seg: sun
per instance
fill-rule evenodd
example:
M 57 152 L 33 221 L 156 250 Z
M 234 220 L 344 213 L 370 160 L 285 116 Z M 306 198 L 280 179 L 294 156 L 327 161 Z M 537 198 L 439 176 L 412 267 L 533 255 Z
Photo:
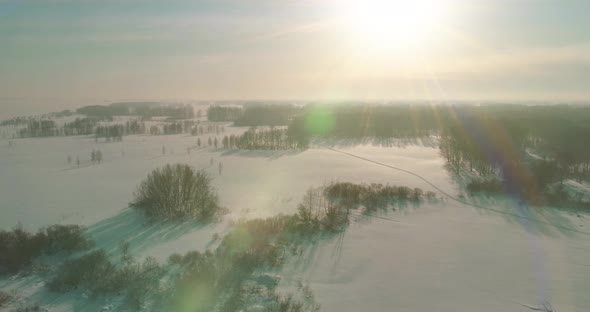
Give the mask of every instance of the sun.
M 383 48 L 402 47 L 425 43 L 433 38 L 446 17 L 447 9 L 445 0 L 343 0 L 338 2 L 340 16 L 342 25 L 346 32 L 356 39 L 373 46 Z

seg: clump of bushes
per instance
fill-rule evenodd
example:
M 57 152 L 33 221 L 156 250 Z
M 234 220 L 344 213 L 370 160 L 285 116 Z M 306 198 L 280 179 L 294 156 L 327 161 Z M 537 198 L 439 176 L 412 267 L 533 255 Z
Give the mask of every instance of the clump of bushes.
M 0 308 L 1 308 L 6 305 L 13 300 L 13 296 L 3 291 L 0 291 Z
M 295 289 L 287 293 L 282 292 L 278 292 L 275 286 L 268 286 L 253 284 L 249 284 L 241 290 L 243 294 L 242 299 L 245 310 L 250 311 L 252 307 L 256 311 L 273 312 L 277 311 L 282 312 L 316 312 L 320 311 L 320 305 L 316 303 L 314 294 L 308 286 L 298 281 Z
M 33 259 L 43 254 L 55 254 L 61 252 L 72 252 L 84 250 L 91 248 L 95 243 L 88 238 L 85 227 L 77 225 L 54 225 L 47 228 L 41 229 L 35 234 L 24 230 L 20 225 L 9 231 L 0 231 L 0 273 L 13 273 L 18 271 L 31 264 Z
M 166 264 L 161 265 L 149 258 L 142 263 L 137 262 L 128 254 L 126 244 L 121 245 L 122 253 L 120 262 L 115 261 L 103 250 L 95 250 L 80 257 L 66 262 L 57 270 L 56 275 L 46 284 L 50 290 L 62 292 L 77 289 L 84 289 L 96 294 L 123 294 L 129 305 L 139 310 L 147 306 L 156 310 L 227 311 L 249 311 L 253 309 L 257 311 L 318 311 L 319 306 L 314 301 L 312 291 L 307 287 L 300 286 L 298 296 L 277 293 L 278 278 L 262 272 L 278 269 L 284 263 L 287 252 L 307 241 L 299 239 L 303 235 L 309 236 L 296 215 L 286 216 L 280 215 L 271 218 L 242 221 L 235 223 L 231 231 L 222 238 L 218 247 L 213 251 L 200 252 L 194 251 L 182 255 L 176 254 L 171 255 Z
M 430 191 L 426 192 L 419 188 L 410 188 L 405 186 L 385 185 L 377 183 L 367 184 L 356 184 L 345 182 L 339 182 L 337 183 L 332 183 L 325 188 L 324 193 L 327 198 L 331 201 L 351 208 L 355 208 L 362 206 L 370 210 L 387 207 L 403 201 L 420 201 L 426 198 L 432 200 L 436 199 L 436 194 Z
M 77 251 L 86 250 L 94 246 L 94 242 L 89 239 L 85 227 L 78 225 L 53 225 L 45 229 L 45 248 L 48 253 L 54 253 L 62 251 Z
M 541 206 L 546 205 L 558 207 L 565 207 L 586 210 L 590 210 L 590 202 L 581 193 L 575 194 L 572 192 L 568 192 L 564 186 L 555 179 L 546 177 L 541 179 L 534 180 L 534 184 L 526 185 L 519 185 L 519 195 L 523 201 L 530 205 L 537 206 Z M 471 194 L 484 194 L 488 196 L 502 194 L 506 193 L 508 188 L 505 182 L 495 178 L 489 179 L 475 179 L 469 182 L 466 186 L 467 191 Z M 538 161 L 539 166 L 544 166 L 542 161 Z
M 424 199 L 432 200 L 436 200 L 436 194 L 432 192 L 425 192 L 419 188 L 412 189 L 404 186 L 385 185 L 376 183 L 370 184 L 357 184 L 346 182 L 340 182 L 336 183 L 332 183 L 324 187 L 310 189 L 306 192 L 302 201 L 298 208 L 298 217 L 300 222 L 306 226 L 308 231 L 321 230 L 335 231 L 342 230 L 349 222 L 348 217 L 351 210 L 362 207 L 368 211 L 372 211 L 379 208 L 383 209 L 394 206 L 397 203 L 403 203 L 407 201 L 415 202 L 419 202 Z
M 320 306 L 314 302 L 309 302 L 309 300 L 302 300 L 295 298 L 292 294 L 282 295 L 272 292 L 269 297 L 270 297 L 264 309 L 264 312 L 272 312 L 276 311 L 283 312 L 315 312 L 320 311 Z
M 38 304 L 32 304 L 18 303 L 19 306 L 12 310 L 14 312 L 38 312 L 42 311 L 42 307 Z M 15 301 L 15 296 L 14 296 L 2 291 L 0 291 L 0 308 L 6 308 L 7 305 L 11 302 Z M 0 310 L 4 311 L 4 309 L 0 309 Z
M 121 287 L 124 285 L 116 285 L 112 280 L 115 270 L 114 264 L 110 262 L 108 255 L 104 250 L 100 249 L 91 252 L 76 259 L 66 261 L 59 269 L 57 274 L 47 285 L 50 290 L 55 291 L 65 291 L 74 289 L 80 286 L 86 286 L 92 290 L 104 290 Z
M 42 310 L 41 306 L 38 304 L 29 304 L 31 305 L 27 305 L 19 307 L 15 310 L 13 311 L 18 312 L 41 312 Z
M 476 179 L 469 182 L 466 186 L 467 191 L 471 194 L 476 194 L 481 193 L 487 195 L 493 195 L 500 194 L 504 192 L 504 188 L 502 182 L 495 178 L 493 179 Z
M 301 232 L 305 232 L 312 233 L 320 231 L 328 231 L 333 232 L 341 230 L 349 223 L 348 219 L 349 211 L 352 206 L 347 204 L 346 205 L 330 197 L 326 196 L 326 189 L 322 188 L 310 188 L 304 195 L 302 202 L 298 205 L 298 213 L 297 217 L 301 227 Z
M 171 165 L 169 164 L 161 168 L 156 169 L 150 173 L 146 179 L 140 184 L 135 194 L 135 200 L 129 205 L 143 212 L 147 216 L 153 219 L 181 219 L 196 218 L 202 220 L 209 220 L 215 216 L 220 210 L 218 203 L 218 196 L 212 188 L 210 184 L 212 178 L 203 170 L 195 170 L 187 164 L 179 164 Z
M 297 300 L 289 295 L 278 295 L 274 289 L 279 282 L 271 276 L 260 274 L 265 271 L 277 269 L 284 263 L 286 252 L 292 246 L 305 241 L 296 239 L 301 232 L 296 216 L 279 215 L 271 218 L 242 221 L 237 222 L 232 231 L 225 236 L 214 252 L 192 252 L 182 255 L 171 255 L 168 261 L 169 266 L 182 268 L 181 273 L 176 276 L 176 280 L 171 288 L 176 291 L 167 298 L 172 298 L 172 305 L 181 311 L 183 306 L 190 306 L 193 311 L 250 311 L 253 306 L 256 311 L 313 311 L 311 302 Z
M 159 282 L 163 275 L 164 271 L 162 267 L 152 258 L 146 258 L 143 263 L 139 263 L 132 259 L 123 257 L 125 261 L 118 265 L 113 262 L 104 250 L 100 249 L 91 252 L 76 259 L 70 260 L 64 263 L 58 270 L 56 275 L 48 282 L 47 286 L 51 291 L 62 292 L 78 289 L 83 289 L 88 290 L 94 294 L 108 294 L 124 292 L 129 303 L 134 307 L 139 308 L 148 294 L 156 289 Z
M 546 187 L 544 195 L 545 199 L 544 203 L 552 206 L 561 207 L 565 207 L 578 209 L 586 211 L 590 211 L 590 201 L 584 196 L 582 192 L 578 192 L 577 194 L 573 194 L 569 192 L 561 185 L 554 185 L 553 187 Z

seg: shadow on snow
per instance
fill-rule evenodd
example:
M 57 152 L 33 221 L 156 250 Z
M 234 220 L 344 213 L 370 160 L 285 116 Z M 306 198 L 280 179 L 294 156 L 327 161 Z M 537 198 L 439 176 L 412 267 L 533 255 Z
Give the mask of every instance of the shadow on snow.
M 110 218 L 101 221 L 89 227 L 88 232 L 92 239 L 96 241 L 98 248 L 102 248 L 110 254 L 117 253 L 122 242 L 128 243 L 130 248 L 130 252 L 134 255 L 161 243 L 174 240 L 190 232 L 207 226 L 207 224 L 195 221 L 171 222 L 151 222 L 139 212 L 130 208 L 126 208 L 116 215 Z

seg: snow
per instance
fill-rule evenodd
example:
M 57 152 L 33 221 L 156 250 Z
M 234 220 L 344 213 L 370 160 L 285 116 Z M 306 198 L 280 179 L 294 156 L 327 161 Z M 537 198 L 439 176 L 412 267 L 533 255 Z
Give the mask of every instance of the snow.
M 281 213 L 294 213 L 303 193 L 309 188 L 335 181 L 363 183 L 387 183 L 434 190 L 430 185 L 415 176 L 314 145 L 309 150 L 284 152 L 248 151 L 232 151 L 196 146 L 197 137 L 182 134 L 167 136 L 134 135 L 125 137 L 122 142 L 98 143 L 91 137 L 42 138 L 19 139 L 10 147 L 7 140 L 0 140 L 0 228 L 9 229 L 19 223 L 31 230 L 57 223 L 86 225 L 99 246 L 115 252 L 120 241 L 129 240 L 132 253 L 139 257 L 152 256 L 163 262 L 170 254 L 211 248 L 213 235 L 226 232 L 232 220 L 272 216 Z M 509 198 L 487 198 L 467 199 L 497 211 L 476 208 L 447 199 L 441 202 L 391 211 L 381 215 L 386 218 L 357 217 L 345 233 L 308 247 L 301 257 L 290 262 L 281 273 L 285 282 L 297 279 L 308 281 L 324 311 L 531 311 L 525 305 L 538 308 L 546 300 L 558 311 L 590 311 L 590 297 L 585 294 L 590 287 L 590 233 L 589 218 L 550 208 L 522 210 Z M 211 173 L 222 204 L 229 212 L 220 223 L 205 225 L 194 223 L 151 225 L 127 207 L 139 182 L 152 170 L 168 163 L 186 163 Z M 331 145 L 337 149 L 375 161 L 415 172 L 454 197 L 461 192 L 446 171 L 438 149 L 426 146 L 366 145 Z M 96 310 L 113 303 L 104 299 L 93 302 L 76 293 L 54 298 L 36 287 L 40 281 L 31 277 L 25 280 L 0 280 L 0 289 L 19 289 L 22 294 L 29 294 L 53 311 Z M 89 164 L 92 149 L 101 149 L 104 161 L 100 164 Z M 247 128 L 228 127 L 219 136 L 242 133 Z M 222 174 L 217 173 L 219 161 L 223 164 Z M 78 155 L 82 163 L 79 169 L 75 165 Z M 211 134 L 200 137 L 205 144 Z M 68 155 L 73 158 L 72 165 L 66 162 Z
M 403 222 L 401 224 L 375 219 L 367 223 L 353 223 L 342 238 L 319 246 L 304 256 L 309 258 L 303 267 L 293 266 L 290 272 L 293 276 L 309 281 L 324 311 L 495 311 L 527 311 L 519 303 L 537 307 L 544 301 L 551 302 L 556 309 L 567 311 L 587 311 L 590 306 L 590 298 L 583 293 L 590 285 L 590 274 L 587 267 L 580 265 L 588 260 L 590 250 L 587 237 L 567 237 L 557 232 L 546 235 L 532 234 L 516 223 L 508 223 L 500 218 L 482 215 L 468 207 L 450 205 L 443 207 L 421 207 L 408 214 L 393 213 L 390 217 Z

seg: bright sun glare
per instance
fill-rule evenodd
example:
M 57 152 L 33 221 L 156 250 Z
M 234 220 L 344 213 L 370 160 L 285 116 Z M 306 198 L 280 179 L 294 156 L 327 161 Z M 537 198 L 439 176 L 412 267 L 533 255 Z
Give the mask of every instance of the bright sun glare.
M 374 46 L 383 48 L 400 47 L 423 43 L 432 39 L 446 16 L 446 8 L 443 0 L 344 0 L 339 4 L 340 15 L 342 19 L 343 25 L 348 33 Z

